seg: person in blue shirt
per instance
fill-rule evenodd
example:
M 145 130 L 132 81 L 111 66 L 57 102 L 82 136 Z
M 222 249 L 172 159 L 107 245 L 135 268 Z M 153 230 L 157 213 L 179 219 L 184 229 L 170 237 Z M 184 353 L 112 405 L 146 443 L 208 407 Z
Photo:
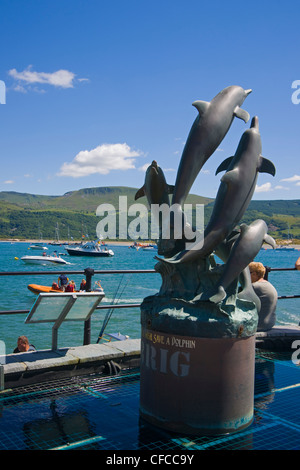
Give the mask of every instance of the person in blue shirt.
M 69 280 L 65 274 L 61 274 L 58 278 L 58 282 L 57 282 L 59 286 L 62 290 L 66 290 L 65 289 L 67 285 Z

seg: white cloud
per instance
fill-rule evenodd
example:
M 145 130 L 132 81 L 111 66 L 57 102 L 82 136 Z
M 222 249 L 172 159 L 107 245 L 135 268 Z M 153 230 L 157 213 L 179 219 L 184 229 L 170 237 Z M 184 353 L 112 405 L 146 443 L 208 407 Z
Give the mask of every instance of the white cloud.
M 7 180 L 3 182 L 5 183 L 3 184 L 14 184 L 14 180 Z
M 142 166 L 138 168 L 139 171 L 146 172 L 146 171 L 151 164 L 151 162 L 147 162 L 149 163 L 146 163 Z
M 55 87 L 64 88 L 73 88 L 76 75 L 74 73 L 64 69 L 61 69 L 51 73 L 41 72 L 37 72 L 33 70 L 31 65 L 24 70 L 19 73 L 15 68 L 10 70 L 8 72 L 11 77 L 20 82 L 18 85 L 14 87 L 14 91 L 27 92 L 23 85 L 43 84 L 50 85 Z M 77 81 L 88 81 L 88 79 L 81 78 Z M 33 90 L 37 92 L 37 89 Z
M 278 190 L 288 190 L 289 192 L 290 188 L 282 186 L 283 185 L 278 185 L 273 189 Z
M 138 168 L 139 171 L 146 172 L 146 171 L 151 164 L 151 162 L 147 162 L 149 163 L 146 163 L 142 166 Z M 162 168 L 162 169 L 164 173 L 169 172 L 173 172 L 177 171 L 173 168 Z
M 68 176 L 76 178 L 87 176 L 94 174 L 100 174 L 105 175 L 114 170 L 126 170 L 135 168 L 135 157 L 141 156 L 141 153 L 133 150 L 125 143 L 121 144 L 103 144 L 91 150 L 80 151 L 71 163 L 65 162 L 62 166 L 58 175 L 61 176 Z
M 268 182 L 260 186 L 257 185 L 255 191 L 256 193 L 263 192 L 267 192 L 272 191 L 271 185 L 272 184 Z
M 289 178 L 282 179 L 279 181 L 294 182 L 300 182 L 300 176 L 295 174 L 295 175 Z
M 13 89 L 14 91 L 22 93 L 27 93 L 27 91 L 23 86 L 18 84 L 19 85 L 16 85 Z

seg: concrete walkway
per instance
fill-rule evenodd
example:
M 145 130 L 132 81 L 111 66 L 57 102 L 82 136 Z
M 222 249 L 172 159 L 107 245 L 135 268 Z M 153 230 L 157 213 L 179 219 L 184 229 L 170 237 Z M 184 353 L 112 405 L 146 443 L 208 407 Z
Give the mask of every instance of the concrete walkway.
M 92 373 L 114 370 L 114 365 L 112 361 L 121 367 L 136 367 L 139 365 L 140 353 L 140 339 L 129 339 L 124 341 L 114 341 L 98 344 L 74 347 L 68 347 L 55 350 L 42 350 L 31 352 L 5 355 L 0 358 L 0 364 L 3 364 L 4 376 L 4 388 L 6 389 L 54 379 Z

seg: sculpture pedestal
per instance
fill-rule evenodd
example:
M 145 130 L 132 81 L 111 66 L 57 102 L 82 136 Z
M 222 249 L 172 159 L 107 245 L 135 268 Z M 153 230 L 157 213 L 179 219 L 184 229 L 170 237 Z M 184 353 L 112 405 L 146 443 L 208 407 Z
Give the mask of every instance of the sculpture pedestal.
M 255 336 L 247 338 L 207 338 L 191 337 L 168 334 L 143 328 L 142 333 L 142 348 L 141 369 L 140 412 L 142 417 L 149 422 L 162 428 L 177 432 L 182 432 L 197 435 L 215 435 L 235 432 L 246 428 L 253 420 L 255 346 Z
M 258 317 L 254 302 L 237 298 L 238 281 L 232 284 L 229 296 L 221 303 L 217 304 L 201 300 L 201 292 L 217 282 L 222 272 L 219 268 L 213 268 L 207 259 L 200 267 L 199 264 L 170 266 L 159 263 L 155 268 L 162 274 L 163 282 L 159 294 L 145 298 L 141 306 L 142 335 L 141 340 L 140 414 L 146 420 L 164 429 L 198 435 L 215 435 L 236 432 L 250 425 L 253 418 L 255 350 L 255 336 Z

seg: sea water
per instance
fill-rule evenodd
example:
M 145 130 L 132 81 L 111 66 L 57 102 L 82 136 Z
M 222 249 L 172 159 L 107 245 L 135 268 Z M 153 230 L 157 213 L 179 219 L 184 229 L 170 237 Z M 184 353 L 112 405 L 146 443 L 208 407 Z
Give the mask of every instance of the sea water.
M 48 271 L 55 274 L 44 275 L 0 276 L 1 287 L 0 310 L 30 310 L 36 300 L 37 296 L 28 289 L 28 284 L 50 285 L 58 280 L 59 274 L 65 270 L 72 271 L 81 271 L 89 267 L 95 270 L 144 270 L 153 269 L 157 261 L 154 258 L 156 251 L 135 250 L 127 246 L 113 245 L 109 247 L 114 251 L 115 255 L 109 258 L 77 257 L 69 256 L 63 246 L 48 246 L 47 254 L 52 254 L 56 251 L 63 254 L 63 258 L 72 264 L 60 266 L 51 265 L 45 266 L 25 264 L 20 258 L 25 255 L 38 255 L 38 251 L 29 249 L 30 244 L 23 242 L 1 242 L 0 247 L 0 272 L 43 272 Z M 157 293 L 161 285 L 161 276 L 156 273 L 141 273 L 137 274 L 94 274 L 92 284 L 100 280 L 106 296 L 102 301 L 100 305 L 110 305 L 116 303 L 127 304 L 132 303 L 139 304 L 147 296 Z M 4 315 L 0 315 L 0 340 L 4 342 L 6 349 L 6 353 L 11 353 L 16 346 L 18 336 L 25 334 L 37 349 L 47 349 L 51 347 L 52 335 L 52 323 L 24 324 L 28 313 Z M 140 338 L 140 308 L 128 308 L 127 309 L 97 310 L 92 314 L 91 329 L 91 342 L 96 343 L 104 319 L 108 312 L 111 314 L 105 333 L 119 333 L 134 338 Z M 300 294 L 300 271 L 270 271 L 269 280 L 276 288 L 279 296 L 292 296 Z M 272 268 L 293 268 L 300 254 L 300 250 L 280 252 L 270 249 L 260 251 L 255 259 Z M 64 324 L 59 328 L 58 337 L 58 347 L 66 347 L 83 345 L 84 322 L 69 322 Z M 299 310 L 300 304 L 300 298 L 278 300 L 277 311 L 277 325 L 298 325 L 300 320 Z M 84 275 L 77 275 L 67 274 L 70 280 L 74 280 L 78 288 Z

